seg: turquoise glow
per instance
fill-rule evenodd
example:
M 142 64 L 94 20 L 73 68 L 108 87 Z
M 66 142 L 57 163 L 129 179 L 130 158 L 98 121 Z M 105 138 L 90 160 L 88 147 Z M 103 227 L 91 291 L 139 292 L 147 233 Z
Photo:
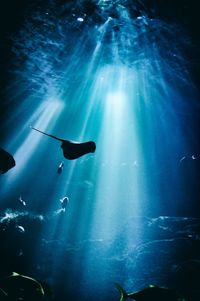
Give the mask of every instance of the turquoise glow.
M 116 5 L 118 19 L 105 12 L 108 0 L 98 2 L 104 20 L 95 23 L 88 15 L 85 19 L 69 16 L 67 20 L 62 15 L 46 14 L 40 12 L 27 22 L 15 42 L 16 61 L 25 56 L 24 62 L 17 66 L 15 71 L 17 75 L 8 89 L 13 110 L 5 125 L 9 133 L 4 142 L 5 146 L 15 157 L 16 166 L 0 179 L 2 187 L 0 194 L 4 208 L 12 208 L 19 209 L 17 203 L 20 195 L 27 203 L 27 211 L 42 214 L 50 223 L 44 228 L 40 238 L 50 237 L 50 240 L 61 241 L 65 244 L 81 243 L 85 240 L 110 241 L 114 242 L 118 236 L 122 236 L 122 248 L 125 255 L 130 246 L 135 245 L 139 242 L 141 233 L 137 231 L 141 217 L 174 214 L 185 214 L 182 210 L 182 199 L 184 191 L 179 165 L 182 156 L 192 152 L 195 142 L 192 112 L 200 108 L 196 100 L 197 95 L 181 51 L 183 44 L 173 26 L 156 19 L 150 19 L 146 15 L 133 19 L 123 5 Z M 67 161 L 63 157 L 59 142 L 31 130 L 29 125 L 60 138 L 82 142 L 92 140 L 96 142 L 97 148 L 95 154 L 90 154 L 73 161 Z M 92 249 L 89 248 L 82 253 L 81 263 L 85 267 L 80 270 L 74 254 L 74 268 L 79 274 L 84 284 L 92 278 L 90 271 Z M 58 276 L 60 267 L 67 267 L 67 261 L 63 259 L 65 248 L 53 251 L 53 258 L 48 267 L 50 274 L 49 278 Z M 66 196 L 70 198 L 65 213 L 61 212 L 60 200 Z M 64 168 L 61 174 L 56 171 L 63 160 Z M 112 263 L 106 263 L 102 270 L 103 276 L 107 267 L 112 268 Z M 41 255 L 36 250 L 33 256 L 33 262 Z M 126 278 L 126 266 L 121 274 Z M 66 284 L 71 276 L 66 275 Z

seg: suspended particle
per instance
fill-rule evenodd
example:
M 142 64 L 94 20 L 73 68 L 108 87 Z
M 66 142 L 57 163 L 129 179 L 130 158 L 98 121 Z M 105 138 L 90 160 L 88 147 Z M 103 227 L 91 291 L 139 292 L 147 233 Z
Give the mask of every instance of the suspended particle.
M 82 22 L 84 21 L 84 19 L 80 17 L 79 18 L 78 16 L 77 21 Z

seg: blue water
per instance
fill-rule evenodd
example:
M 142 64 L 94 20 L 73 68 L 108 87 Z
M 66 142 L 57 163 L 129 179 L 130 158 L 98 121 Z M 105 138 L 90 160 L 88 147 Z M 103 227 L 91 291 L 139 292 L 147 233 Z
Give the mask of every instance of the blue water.
M 58 278 L 66 279 L 67 287 L 72 291 L 78 289 L 87 296 L 88 289 L 91 297 L 83 297 L 79 300 L 105 300 L 106 296 L 92 299 L 91 295 L 98 290 L 98 281 L 90 285 L 90 277 L 96 272 L 90 269 L 88 276 L 87 265 L 92 260 L 94 244 L 87 244 L 80 260 L 80 254 L 75 252 L 70 259 L 64 255 L 70 244 L 82 244 L 86 241 L 94 241 L 105 249 L 103 257 L 110 256 L 112 249 L 107 241 L 112 242 L 113 246 L 123 231 L 124 234 L 120 254 L 141 241 L 140 220 L 146 217 L 195 215 L 193 205 L 187 201 L 185 182 L 188 175 L 187 170 L 182 169 L 181 160 L 184 156 L 198 155 L 199 148 L 196 130 L 199 113 L 198 91 L 192 81 L 185 52 L 192 46 L 189 38 L 179 24 L 170 23 L 151 16 L 134 6 L 137 13 L 134 18 L 123 1 L 108 1 L 92 1 L 93 5 L 86 7 L 82 1 L 67 2 L 61 6 L 54 0 L 33 9 L 20 29 L 12 38 L 13 63 L 11 71 L 14 79 L 8 83 L 7 91 L 10 108 L 9 117 L 4 124 L 8 134 L 3 143 L 3 147 L 13 154 L 17 166 L 0 178 L 2 209 L 10 208 L 12 213 L 27 212 L 31 216 L 40 215 L 45 221 L 39 232 L 32 258 L 34 264 L 41 255 L 41 241 L 56 241 L 53 249 L 46 247 L 46 251 L 51 258 L 47 270 L 38 273 L 54 286 Z M 64 159 L 59 142 L 32 130 L 29 125 L 61 138 L 82 142 L 92 140 L 96 142 L 97 148 L 95 154 L 88 154 L 74 161 Z M 117 264 L 108 262 L 99 264 L 100 281 L 106 291 L 106 284 L 115 282 L 114 275 L 109 279 L 107 269 L 114 270 L 117 274 L 122 273 L 124 281 L 127 277 L 126 269 L 118 271 Z M 69 196 L 69 202 L 65 213 L 61 211 L 60 199 Z M 189 188 L 190 199 L 194 199 L 199 193 Z M 22 208 L 18 200 L 20 196 L 27 202 L 26 208 Z M 73 282 L 77 272 L 82 281 L 80 285 Z M 57 168 L 63 160 L 64 166 L 62 173 L 58 175 Z

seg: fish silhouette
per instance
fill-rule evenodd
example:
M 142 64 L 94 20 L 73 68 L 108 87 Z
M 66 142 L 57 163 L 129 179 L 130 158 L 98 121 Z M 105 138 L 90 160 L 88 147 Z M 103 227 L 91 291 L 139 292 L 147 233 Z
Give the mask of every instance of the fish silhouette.
M 120 293 L 119 301 L 124 301 L 128 299 L 132 299 L 136 301 L 177 301 L 181 300 L 184 301 L 184 299 L 180 299 L 180 295 L 179 297 L 176 292 L 170 289 L 156 286 L 155 285 L 151 285 L 148 287 L 142 290 L 132 293 L 126 293 L 126 291 L 117 283 L 115 283 L 116 286 Z
M 41 300 L 45 298 L 45 292 L 43 287 L 41 283 L 35 279 L 30 277 L 13 272 L 10 276 L 0 279 L 0 289 L 5 293 L 8 298 L 4 300 L 16 300 L 32 301 Z

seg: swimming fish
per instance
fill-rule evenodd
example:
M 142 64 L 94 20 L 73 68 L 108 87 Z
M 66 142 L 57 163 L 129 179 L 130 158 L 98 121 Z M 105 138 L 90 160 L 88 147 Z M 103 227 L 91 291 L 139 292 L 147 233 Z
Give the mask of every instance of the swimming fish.
M 0 279 L 0 288 L 5 292 L 8 297 L 8 300 L 16 300 L 33 301 L 40 300 L 44 298 L 45 297 L 45 293 L 43 287 L 40 282 L 33 278 L 13 272 L 12 275 L 4 278 Z
M 57 137 L 46 133 L 35 128 L 31 126 L 31 130 L 32 129 L 50 137 L 61 142 L 61 149 L 62 147 L 64 157 L 69 160 L 73 160 L 78 158 L 86 154 L 90 153 L 94 153 L 96 149 L 96 145 L 95 142 L 91 141 L 86 142 L 82 143 L 74 142 L 67 140 L 61 139 Z
M 128 298 L 132 299 L 136 301 L 180 301 L 184 301 L 184 298 L 180 299 L 180 295 L 179 297 L 173 290 L 167 288 L 159 287 L 154 285 L 150 285 L 150 286 L 142 290 L 132 293 L 126 293 L 126 291 L 117 283 L 115 284 L 120 293 L 120 297 L 119 301 L 124 301 L 128 299 Z
M 16 164 L 14 159 L 13 156 L 6 151 L 4 149 L 0 148 L 0 174 L 2 174 L 6 173 L 9 169 L 13 168 Z
M 23 200 L 21 196 L 18 198 L 20 204 L 24 206 L 26 206 L 26 202 Z
M 61 174 L 63 170 L 64 166 L 64 162 L 61 162 L 60 165 L 59 165 L 57 170 L 58 174 Z
M 69 202 L 69 198 L 67 197 L 62 197 L 64 198 L 60 199 L 62 210 L 65 211 L 67 206 Z

